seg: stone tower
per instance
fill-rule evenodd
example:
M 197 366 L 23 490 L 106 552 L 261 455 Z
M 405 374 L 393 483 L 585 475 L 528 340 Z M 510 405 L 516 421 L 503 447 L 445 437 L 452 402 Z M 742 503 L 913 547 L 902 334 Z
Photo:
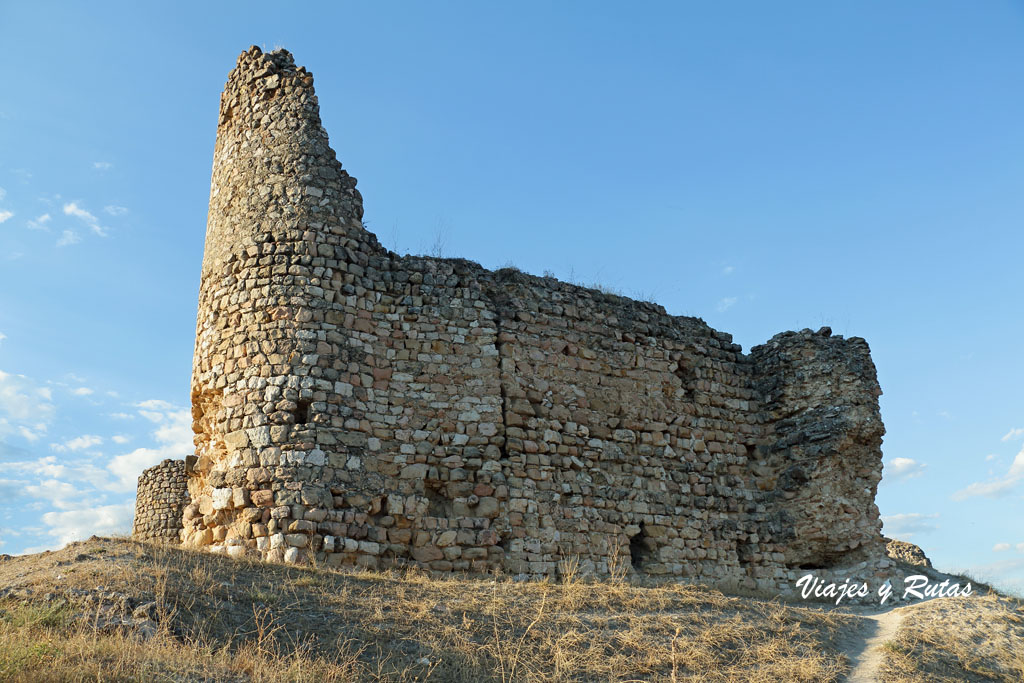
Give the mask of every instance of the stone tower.
M 189 502 L 182 516 L 184 544 L 268 560 L 382 567 L 412 564 L 437 572 L 454 570 L 551 577 L 564 560 L 579 561 L 583 571 L 606 574 L 624 566 L 644 575 L 738 581 L 752 587 L 784 589 L 807 570 L 869 574 L 887 567 L 874 498 L 881 471 L 881 423 L 875 369 L 865 340 L 806 330 L 778 335 L 749 354 L 698 318 L 668 315 L 662 307 L 508 269 L 491 272 L 468 260 L 402 256 L 386 251 L 362 225 L 361 196 L 327 144 L 309 74 L 285 50 L 266 54 L 253 47 L 241 55 L 222 94 L 200 292 L 192 386 L 196 454 L 186 462 Z
M 346 288 L 356 288 L 351 272 L 366 262 L 366 253 L 381 251 L 374 238 L 361 228 L 362 206 L 355 180 L 340 167 L 320 121 L 312 76 L 283 49 L 266 55 L 255 46 L 240 56 L 221 97 L 201 282 L 191 391 L 197 460 L 191 466 L 190 494 L 200 510 L 189 509 L 184 541 L 194 545 L 226 543 L 232 549 L 251 539 L 253 523 L 268 524 L 266 501 L 250 493 L 255 485 L 273 480 L 285 488 L 275 496 L 275 514 L 283 516 L 286 506 L 317 508 L 330 504 L 331 493 L 315 473 L 327 464 L 322 446 L 333 426 L 339 426 L 336 384 L 346 370 L 348 349 L 335 337 L 340 320 L 335 306 Z M 339 270 L 339 254 L 346 267 Z

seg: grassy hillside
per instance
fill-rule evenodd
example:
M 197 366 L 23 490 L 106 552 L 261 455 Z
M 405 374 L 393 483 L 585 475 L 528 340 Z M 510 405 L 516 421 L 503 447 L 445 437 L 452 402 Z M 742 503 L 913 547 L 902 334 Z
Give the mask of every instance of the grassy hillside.
M 0 560 L 0 680 L 279 681 L 637 681 L 840 681 L 849 668 L 843 649 L 865 620 L 856 615 L 745 597 L 730 597 L 709 588 L 680 585 L 640 587 L 623 580 L 591 584 L 571 577 L 559 583 L 453 577 L 436 580 L 422 574 L 340 573 L 310 568 L 254 564 L 213 555 L 113 539 L 94 538 L 59 551 Z M 920 657 L 929 636 L 902 635 L 892 652 L 906 659 Z M 912 676 L 915 670 L 895 662 L 893 676 Z M 1013 673 L 997 680 L 1020 680 L 1024 668 Z M 998 608 L 1019 618 L 1019 606 Z M 998 666 L 1021 665 L 1007 655 Z M 1017 631 L 1008 642 L 1022 643 Z

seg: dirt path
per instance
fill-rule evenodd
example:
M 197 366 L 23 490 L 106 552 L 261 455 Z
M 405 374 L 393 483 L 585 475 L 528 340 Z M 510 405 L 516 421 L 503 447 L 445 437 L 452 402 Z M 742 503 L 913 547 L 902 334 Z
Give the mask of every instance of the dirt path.
M 849 658 L 852 669 L 847 679 L 847 683 L 874 683 L 879 680 L 878 675 L 883 658 L 882 645 L 895 637 L 903 617 L 903 610 L 898 608 L 876 614 L 864 614 L 863 617 L 867 622 L 864 629 L 857 634 L 853 634 L 842 643 L 842 653 Z

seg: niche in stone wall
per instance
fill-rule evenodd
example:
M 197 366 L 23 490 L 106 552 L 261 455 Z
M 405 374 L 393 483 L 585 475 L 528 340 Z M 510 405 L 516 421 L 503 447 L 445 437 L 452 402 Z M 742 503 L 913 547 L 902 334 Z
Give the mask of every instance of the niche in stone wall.
M 635 571 L 642 571 L 652 554 L 651 542 L 646 533 L 644 522 L 641 521 L 636 532 L 629 536 L 629 546 L 631 565 Z
M 428 483 L 424 490 L 424 495 L 428 502 L 427 516 L 431 517 L 446 518 L 450 518 L 454 516 L 452 502 L 438 486 L 433 486 Z
M 811 558 L 806 558 L 797 566 L 801 570 L 823 570 L 835 568 L 841 564 L 850 562 L 850 556 L 844 552 L 836 553 L 820 553 L 817 557 Z
M 310 410 L 311 408 L 311 401 L 308 399 L 299 399 L 297 402 L 297 406 L 294 412 L 294 420 L 295 424 L 308 424 L 311 420 Z
M 695 359 L 683 353 L 675 353 L 670 357 L 675 362 L 676 366 L 672 373 L 680 380 L 686 398 L 692 398 L 698 380 Z

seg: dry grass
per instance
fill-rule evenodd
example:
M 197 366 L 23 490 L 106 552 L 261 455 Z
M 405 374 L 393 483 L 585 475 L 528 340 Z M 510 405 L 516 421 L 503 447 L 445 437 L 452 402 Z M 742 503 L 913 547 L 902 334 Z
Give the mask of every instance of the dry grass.
M 279 681 L 836 681 L 848 669 L 833 644 L 842 631 L 854 628 L 857 617 L 744 597 L 728 597 L 715 590 L 687 585 L 633 586 L 623 577 L 603 583 L 585 583 L 570 560 L 561 566 L 563 581 L 518 583 L 507 579 L 435 578 L 422 573 L 342 573 L 306 568 L 254 564 L 202 553 L 136 543 L 121 539 L 91 539 L 54 553 L 12 558 L 0 563 L 0 607 L 0 680 Z M 142 640 L 138 628 L 110 626 L 110 614 L 129 615 L 151 601 L 156 634 Z
M 895 639 L 886 643 L 884 662 L 882 668 L 883 680 L 894 683 L 986 681 L 1001 681 L 1017 683 L 1024 680 L 1024 607 L 1020 600 L 992 594 L 991 595 L 935 600 L 908 608 Z

